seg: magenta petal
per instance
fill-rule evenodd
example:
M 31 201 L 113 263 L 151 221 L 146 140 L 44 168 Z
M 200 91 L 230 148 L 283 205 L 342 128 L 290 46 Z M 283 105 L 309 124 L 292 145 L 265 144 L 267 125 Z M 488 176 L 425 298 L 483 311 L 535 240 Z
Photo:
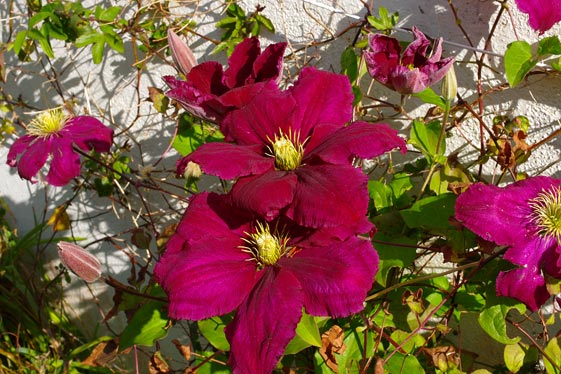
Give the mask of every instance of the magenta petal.
M 500 202 L 502 191 L 500 188 L 493 185 L 485 185 L 481 183 L 477 183 L 472 185 L 463 193 L 458 197 L 455 208 L 456 218 L 461 222 L 469 229 L 486 240 L 495 242 L 500 245 L 513 245 L 519 238 L 524 237 L 525 233 L 521 226 L 525 218 L 525 214 L 520 208 L 522 202 L 514 201 L 506 201 Z
M 390 80 L 391 86 L 387 86 L 393 89 L 399 93 L 404 94 L 411 94 L 421 92 L 428 86 L 429 80 L 429 75 L 425 74 L 418 68 L 409 69 L 407 66 L 397 66 L 390 75 Z
M 287 43 L 276 43 L 268 46 L 263 52 L 255 61 L 253 65 L 253 73 L 256 82 L 267 81 L 265 80 L 278 81 L 282 76 L 283 62 L 283 58 Z
M 208 61 L 200 64 L 192 68 L 186 78 L 186 83 L 197 89 L 202 94 L 220 95 L 227 91 L 228 87 L 223 82 L 223 69 L 222 65 L 214 61 Z
M 401 48 L 397 39 L 380 34 L 369 34 L 369 41 L 370 51 L 364 52 L 364 56 L 369 73 L 372 77 L 384 85 L 389 84 L 389 77 L 392 69 L 400 63 L 400 58 Z
M 46 163 L 52 146 L 51 144 L 52 140 L 51 138 L 42 138 L 36 137 L 22 154 L 17 164 L 18 170 L 18 174 L 23 178 L 35 183 L 36 181 L 34 177 L 45 163 Z M 18 144 L 19 147 L 22 144 Z
M 297 178 L 295 174 L 290 172 L 276 171 L 272 170 L 261 175 L 240 178 L 234 185 L 230 193 L 232 204 L 240 208 L 254 212 L 270 220 L 278 216 L 280 210 L 284 208 L 292 202 L 296 190 Z
M 200 92 L 200 90 L 189 83 L 170 76 L 165 76 L 164 79 L 171 88 L 170 90 L 166 92 L 166 96 L 177 101 L 189 112 L 198 117 L 209 119 L 216 117 L 216 111 L 210 111 L 207 113 L 206 107 L 202 107 L 207 101 L 216 100 L 216 96 L 209 93 Z
M 561 21 L 561 2 L 557 0 L 549 1 L 551 0 L 516 0 L 516 4 L 521 11 L 529 15 L 529 23 L 532 28 L 542 34 L 553 26 L 557 22 Z
M 24 135 L 16 140 L 11 146 L 7 156 L 7 161 L 6 161 L 9 166 L 14 167 L 17 165 L 17 157 L 26 150 L 28 149 L 33 142 L 38 137 L 29 135 Z
M 46 181 L 50 184 L 56 186 L 63 186 L 69 183 L 74 178 L 80 174 L 80 156 L 74 150 L 70 139 L 62 138 L 53 138 L 51 143 L 52 147 L 52 159 L 51 159 L 49 171 L 46 177 Z
M 334 164 L 350 164 L 354 157 L 365 158 L 373 158 L 393 149 L 400 148 L 403 154 L 406 152 L 406 142 L 397 135 L 397 130 L 394 130 L 385 124 L 375 124 L 364 122 L 355 122 L 350 125 L 339 130 L 326 139 L 317 147 L 310 152 L 311 155 L 316 155 L 326 162 Z
M 260 174 L 274 167 L 274 157 L 263 156 L 263 147 L 258 145 L 244 146 L 228 143 L 220 143 L 207 143 L 202 145 L 193 152 L 177 162 L 177 174 L 182 176 L 189 161 L 197 163 L 205 173 L 218 176 L 224 179 L 233 179 L 242 176 Z
M 545 281 L 536 264 L 533 264 L 526 267 L 514 269 L 506 272 L 502 272 L 498 275 L 496 283 L 496 289 L 497 295 L 501 296 L 512 297 L 524 303 L 531 311 L 535 311 L 545 303 L 550 296 L 545 285 Z
M 298 279 L 303 288 L 304 298 L 304 303 L 307 313 L 318 316 L 344 317 L 362 310 L 365 298 L 372 285 L 379 261 L 377 254 L 369 241 L 354 236 L 343 242 L 333 241 L 328 247 L 305 247 L 291 258 L 284 258 L 279 261 L 279 265 L 293 273 Z
M 224 118 L 222 125 L 224 131 L 230 139 L 242 145 L 259 144 L 264 146 L 269 145 L 276 135 L 279 135 L 279 128 L 287 135 L 291 127 L 293 114 L 296 103 L 293 98 L 284 92 L 267 86 L 262 92 L 241 109 L 232 112 Z
M 426 63 L 428 60 L 426 56 L 426 51 L 430 45 L 430 41 L 426 37 L 417 27 L 413 27 L 412 30 L 415 38 L 414 41 L 409 44 L 403 53 L 401 60 L 401 64 L 404 66 L 412 65 L 415 66 L 420 66 Z M 435 48 L 436 55 L 434 57 L 435 61 L 436 60 L 440 59 L 441 53 L 441 48 L 439 48 L 439 44 L 437 42 L 437 48 Z
M 224 73 L 224 83 L 230 88 L 238 87 L 248 83 L 254 83 L 248 81 L 253 71 L 253 64 L 261 52 L 260 45 L 258 38 L 252 37 L 244 40 L 235 47 L 228 61 L 229 66 Z
M 300 135 L 303 137 L 308 135 L 313 127 L 319 124 L 332 124 L 342 126 L 352 119 L 352 103 L 354 98 L 349 80 L 346 76 L 318 70 L 312 67 L 306 67 L 301 72 L 298 79 L 293 86 L 289 90 L 296 101 L 299 115 L 295 118 L 292 130 L 296 131 L 300 130 Z
M 206 240 L 184 245 L 183 250 L 164 254 L 154 269 L 154 274 L 157 280 L 168 295 L 169 301 L 169 314 L 171 318 L 197 320 L 227 313 L 233 310 L 243 301 L 259 278 L 254 262 L 249 261 L 249 256 L 238 247 L 244 243 L 239 239 L 224 238 L 209 236 Z
M 549 248 L 547 241 L 536 238 L 528 242 L 524 242 L 524 238 L 520 238 L 520 242 L 508 249 L 504 256 L 505 259 L 521 267 L 505 272 L 501 272 L 497 279 L 497 294 L 504 296 L 512 297 L 523 302 L 533 311 L 539 308 L 548 299 L 549 295 L 545 286 L 545 281 L 542 274 L 542 267 L 548 259 L 546 253 Z
M 86 151 L 93 149 L 97 152 L 108 152 L 113 142 L 113 130 L 106 126 L 96 118 L 88 116 L 78 116 L 69 120 L 61 132 L 65 133 L 77 146 Z
M 231 347 L 229 363 L 233 370 L 233 374 L 270 374 L 276 366 L 286 347 L 295 334 L 295 329 L 300 319 L 303 304 L 301 286 L 296 278 L 289 272 L 277 267 L 268 267 L 262 271 L 263 275 L 245 302 L 240 305 L 233 321 L 226 327 L 225 332 Z
M 313 228 L 331 227 L 335 230 L 345 230 L 350 227 L 353 233 L 364 233 L 369 231 L 372 227 L 366 216 L 369 197 L 366 186 L 367 178 L 362 171 L 351 166 L 322 164 L 320 165 L 305 165 L 300 167 L 295 171 L 298 176 L 298 182 L 293 201 L 286 211 L 286 215 L 300 225 Z

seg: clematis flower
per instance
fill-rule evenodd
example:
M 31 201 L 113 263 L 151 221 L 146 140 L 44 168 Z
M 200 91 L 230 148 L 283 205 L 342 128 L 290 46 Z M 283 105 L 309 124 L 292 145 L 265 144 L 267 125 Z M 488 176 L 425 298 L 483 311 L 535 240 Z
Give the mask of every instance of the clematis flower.
M 67 117 L 58 109 L 41 112 L 27 127 L 27 134 L 15 141 L 8 152 L 7 164 L 13 167 L 17 167 L 20 177 L 35 183 L 34 177 L 50 157 L 50 165 L 46 180 L 50 185 L 61 186 L 68 184 L 72 179 L 80 174 L 80 155 L 73 149 L 74 145 L 85 151 L 108 152 L 113 140 L 113 131 L 95 118 L 88 116 Z
M 432 51 L 432 56 L 427 56 L 427 50 L 431 43 L 422 32 L 413 26 L 413 32 L 415 39 L 401 55 L 401 47 L 398 40 L 381 34 L 369 34 L 369 41 L 370 51 L 363 52 L 369 73 L 373 78 L 387 87 L 401 94 L 413 94 L 421 91 L 441 80 L 454 63 L 454 57 L 441 59 L 442 49 L 442 39 L 438 40 Z
M 252 211 L 270 220 L 282 213 L 301 225 L 314 228 L 329 227 L 340 232 L 341 238 L 345 235 L 368 232 L 372 227 L 366 216 L 368 203 L 367 178 L 361 170 L 352 166 L 354 157 L 373 158 L 395 148 L 400 148 L 405 152 L 405 141 L 397 136 L 397 132 L 385 124 L 374 124 L 363 122 L 355 122 L 345 126 L 351 118 L 353 97 L 349 81 L 345 76 L 316 70 L 312 67 L 303 69 L 297 82 L 287 91 L 273 91 L 257 96 L 244 107 L 229 114 L 221 124 L 227 143 L 207 143 L 177 162 L 177 172 L 180 176 L 190 161 L 196 162 L 204 172 L 226 179 L 239 178 L 232 188 L 230 195 L 234 205 Z
M 504 188 L 479 183 L 472 185 L 458 197 L 456 204 L 456 218 L 476 234 L 499 245 L 509 247 L 503 257 L 518 267 L 499 274 L 496 285 L 497 294 L 514 298 L 523 301 L 533 312 L 546 302 L 549 296 L 546 286 L 545 275 L 561 279 L 561 181 L 548 177 L 534 177 L 511 184 Z
M 328 230 L 310 230 L 299 227 L 287 220 L 281 219 L 268 223 L 247 212 L 234 209 L 227 204 L 227 196 L 210 193 L 201 193 L 192 199 L 175 233 L 167 243 L 166 250 L 154 270 L 154 275 L 169 297 L 168 315 L 176 319 L 201 320 L 236 310 L 235 317 L 225 330 L 231 348 L 229 361 L 234 373 L 270 373 L 275 367 L 289 341 L 295 336 L 295 329 L 300 319 L 303 306 L 309 315 L 340 317 L 348 316 L 363 309 L 363 302 L 371 286 L 378 267 L 378 257 L 369 240 L 353 237 L 343 241 L 334 239 Z
M 164 79 L 171 89 L 165 94 L 180 103 L 185 109 L 196 116 L 219 123 L 228 111 L 239 106 L 261 91 L 275 85 L 282 76 L 283 57 L 287 43 L 278 43 L 270 45 L 262 52 L 258 38 L 248 38 L 236 46 L 228 61 L 229 66 L 225 71 L 220 63 L 211 61 L 192 66 L 196 61 L 193 55 L 187 52 L 188 46 L 180 46 L 181 41 L 170 34 L 168 38 L 172 51 L 172 55 L 179 69 L 185 73 L 185 80 L 165 75 Z
M 529 16 L 529 25 L 541 34 L 548 30 L 561 20 L 561 1 L 557 0 L 515 0 L 516 4 L 521 12 L 527 13 Z

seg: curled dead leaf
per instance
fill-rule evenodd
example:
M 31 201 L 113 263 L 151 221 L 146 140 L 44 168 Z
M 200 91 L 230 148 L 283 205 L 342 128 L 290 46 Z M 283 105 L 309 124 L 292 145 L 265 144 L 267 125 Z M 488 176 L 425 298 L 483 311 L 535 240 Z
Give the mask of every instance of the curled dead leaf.
M 321 339 L 322 345 L 319 349 L 319 352 L 328 367 L 335 372 L 338 372 L 338 367 L 336 358 L 335 354 L 341 354 L 345 351 L 346 347 L 344 343 L 344 332 L 340 326 L 334 325 L 327 331 L 322 334 Z

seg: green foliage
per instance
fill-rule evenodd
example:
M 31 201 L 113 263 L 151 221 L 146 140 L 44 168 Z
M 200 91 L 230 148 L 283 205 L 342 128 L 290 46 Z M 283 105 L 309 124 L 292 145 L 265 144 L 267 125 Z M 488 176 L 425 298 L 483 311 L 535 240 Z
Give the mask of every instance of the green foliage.
M 226 49 L 229 56 L 233 51 L 234 47 L 246 38 L 260 35 L 263 27 L 270 32 L 274 33 L 275 29 L 271 20 L 261 14 L 264 7 L 257 5 L 256 10 L 247 16 L 244 10 L 237 4 L 233 2 L 228 5 L 225 17 L 216 23 L 216 27 L 224 30 L 221 41 L 216 47 L 214 51 L 216 53 Z
M 223 141 L 223 137 L 218 128 L 200 121 L 187 112 L 186 112 L 179 118 L 177 134 L 173 142 L 173 148 L 179 152 L 183 156 L 188 155 L 204 143 L 213 142 L 218 142 Z
M 378 30 L 389 34 L 389 33 L 395 26 L 399 20 L 399 13 L 397 12 L 390 14 L 386 8 L 382 6 L 379 9 L 379 17 L 371 15 L 367 17 L 367 20 L 371 26 Z
M 529 71 L 535 66 L 537 62 L 533 56 L 530 44 L 524 41 L 516 41 L 509 44 L 505 53 L 504 62 L 507 79 L 511 87 L 518 85 L 524 78 Z

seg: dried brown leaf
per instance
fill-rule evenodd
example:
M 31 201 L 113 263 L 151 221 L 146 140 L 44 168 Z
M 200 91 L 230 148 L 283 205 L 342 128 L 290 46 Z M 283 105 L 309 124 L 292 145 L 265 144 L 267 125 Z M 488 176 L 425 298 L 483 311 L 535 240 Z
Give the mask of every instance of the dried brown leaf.
M 336 358 L 335 354 L 341 354 L 345 351 L 346 347 L 343 341 L 344 339 L 344 332 L 338 325 L 334 325 L 327 331 L 323 333 L 321 337 L 322 345 L 319 349 L 319 352 L 328 367 L 335 372 L 339 371 Z

